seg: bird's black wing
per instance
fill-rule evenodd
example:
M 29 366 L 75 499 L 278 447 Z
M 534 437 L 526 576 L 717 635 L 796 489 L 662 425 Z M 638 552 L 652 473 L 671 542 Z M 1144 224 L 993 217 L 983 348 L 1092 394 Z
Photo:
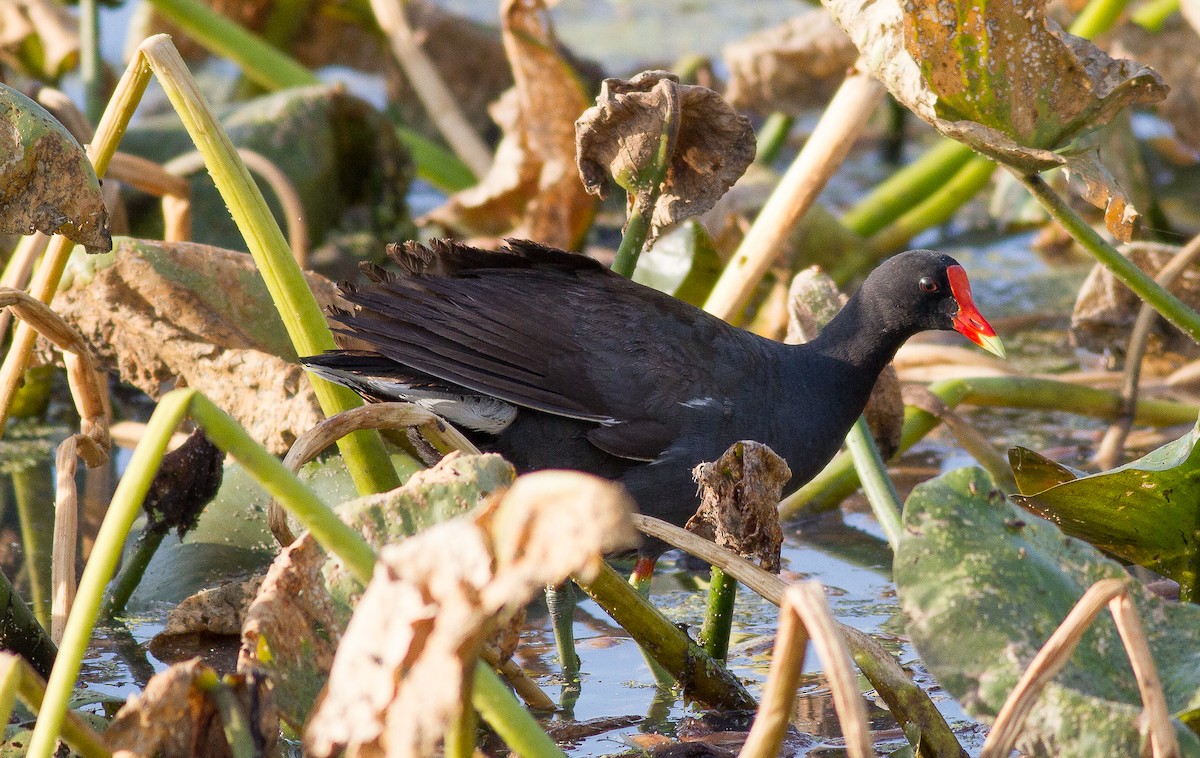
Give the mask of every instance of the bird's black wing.
M 528 408 L 598 423 L 589 437 L 598 448 L 621 457 L 652 460 L 677 436 L 687 412 L 703 404 L 704 394 L 725 389 L 729 362 L 750 359 L 755 339 L 684 303 L 618 276 L 588 257 L 512 241 L 508 250 L 492 252 L 446 243 L 430 248 L 410 246 L 392 256 L 407 273 L 395 276 L 376 269 L 367 272 L 374 284 L 344 289 L 343 296 L 351 308 L 333 313 L 335 332 L 359 346 L 363 344 L 414 373 Z

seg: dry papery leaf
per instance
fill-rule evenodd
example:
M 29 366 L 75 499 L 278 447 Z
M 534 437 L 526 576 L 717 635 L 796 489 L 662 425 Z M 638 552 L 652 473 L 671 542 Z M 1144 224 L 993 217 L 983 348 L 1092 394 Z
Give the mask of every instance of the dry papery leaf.
M 0 82 L 0 233 L 30 234 L 35 230 L 48 234 L 59 233 L 86 246 L 93 252 L 108 251 L 112 246 L 106 210 L 98 181 L 90 161 L 76 139 L 44 107 Z
M 344 622 L 338 620 L 334 604 L 321 579 L 321 571 L 327 556 L 310 535 L 305 535 L 283 550 L 273 562 L 245 616 L 238 665 L 239 672 L 264 671 L 270 677 L 280 717 L 296 729 L 302 726 L 319 692 L 325 684 L 341 635 Z
M 664 135 L 674 132 L 666 177 L 655 205 L 647 245 L 667 226 L 709 210 L 746 170 L 755 157 L 756 145 L 752 125 L 710 88 L 680 84 L 677 76 L 665 71 L 645 71 L 629 80 L 605 79 L 596 105 L 582 114 L 575 125 L 579 172 L 588 191 L 603 198 L 607 195 L 611 177 L 628 192 L 631 209 L 646 188 L 642 186 L 644 175 L 652 168 Z
M 959 4 L 885 0 L 828 0 L 826 5 L 863 54 L 864 61 L 898 100 L 942 133 L 963 142 L 987 156 L 1027 174 L 1061 165 L 1084 182 L 1086 199 L 1104 209 L 1110 232 L 1127 241 L 1137 215 L 1099 162 L 1094 148 L 1071 141 L 1111 120 L 1124 106 L 1157 102 L 1168 90 L 1157 73 L 1131 60 L 1114 60 L 1090 42 L 1066 33 L 1044 14 L 1044 0 L 986 4 L 959 19 Z
M 791 471 L 786 462 L 766 445 L 751 441 L 735 442 L 717 461 L 698 464 L 692 473 L 700 487 L 701 501 L 699 508 L 686 524 L 687 529 L 749 560 L 754 560 L 765 570 L 776 573 L 780 570 L 780 555 L 782 536 L 777 507 L 784 486 L 791 477 Z
M 7 67 L 24 71 L 33 78 L 52 81 L 76 66 L 79 54 L 78 22 L 63 4 L 49 0 L 5 0 L 0 6 L 0 63 Z M 31 61 L 29 55 L 36 50 L 37 61 Z M 29 63 L 36 64 L 30 69 Z
M 163 629 L 150 642 L 151 652 L 157 646 L 166 644 L 173 638 L 200 634 L 223 635 L 240 635 L 243 627 L 248 610 L 264 581 L 262 574 L 239 580 L 227 581 L 216 587 L 202 590 L 185 599 L 169 612 Z
M 1124 24 L 1119 27 L 1110 49 L 1114 55 L 1131 57 L 1152 67 L 1159 73 L 1170 87 L 1169 95 L 1158 105 L 1157 112 L 1172 125 L 1178 138 L 1196 151 L 1200 151 L 1200 119 L 1196 118 L 1200 110 L 1200 36 L 1200 1 L 1196 1 L 1197 20 L 1190 25 L 1178 16 L 1169 17 L 1162 30 L 1151 32 L 1134 23 Z M 1189 4 L 1185 2 L 1183 6 L 1186 15 Z
M 272 754 L 278 735 L 278 719 L 264 681 L 254 677 L 239 677 L 233 684 L 217 685 L 216 673 L 196 659 L 175 665 L 153 677 L 142 694 L 132 696 L 103 733 L 104 742 L 116 758 L 192 758 L 196 756 L 219 758 L 232 755 L 221 716 L 206 690 L 213 685 L 230 687 L 264 755 Z M 202 681 L 209 686 L 200 687 Z
M 118 371 L 122 379 L 156 399 L 181 381 L 200 391 L 242 424 L 254 439 L 276 454 L 285 453 L 295 438 L 324 417 L 302 368 L 294 362 L 294 352 L 250 255 L 191 243 L 162 243 L 123 239 L 112 255 L 71 261 L 68 280 L 53 301 L 53 308 L 78 330 L 92 348 L 102 366 Z M 305 276 L 321 305 L 331 304 L 337 295 L 333 283 L 311 272 Z
M 778 26 L 755 33 L 725 46 L 722 56 L 729 70 L 729 80 L 723 96 L 738 111 L 751 111 L 762 116 L 778 111 L 797 117 L 806 109 L 821 106 L 827 103 L 859 55 L 850 38 L 838 27 L 825 9 L 817 8 L 800 14 Z
M 574 120 L 588 105 L 578 77 L 559 52 L 547 11 L 541 1 L 504 0 L 501 11 L 503 38 L 516 86 L 499 99 L 490 112 L 505 133 L 488 174 L 475 186 L 454 195 L 442 206 L 429 213 L 426 220 L 440 224 L 461 237 L 521 237 L 564 249 L 576 249 L 594 214 L 596 205 L 575 176 Z
M 328 685 L 304 733 L 307 753 L 327 757 L 344 749 L 347 755 L 432 756 L 448 725 L 458 717 L 480 646 L 497 617 L 524 606 L 538 589 L 577 572 L 593 573 L 606 550 L 630 546 L 637 541 L 629 517 L 633 505 L 620 486 L 580 472 L 552 471 L 525 475 L 475 522 L 459 519 L 445 522 L 381 551 L 373 579 L 361 598 L 335 658 Z
M 1074 344 L 1096 353 L 1112 355 L 1122 359 L 1142 302 L 1104 266 L 1096 265 L 1081 288 L 1076 300 L 1069 335 Z M 1200 347 L 1187 336 L 1160 321 L 1151 330 L 1147 353 L 1153 355 L 1174 354 L 1177 363 L 1200 355 Z M 1147 274 L 1154 276 L 1179 251 L 1177 247 L 1155 243 L 1138 242 L 1123 246 L 1120 251 Z M 1168 289 L 1192 309 L 1200 309 L 1200 269 L 1193 265 L 1174 281 Z

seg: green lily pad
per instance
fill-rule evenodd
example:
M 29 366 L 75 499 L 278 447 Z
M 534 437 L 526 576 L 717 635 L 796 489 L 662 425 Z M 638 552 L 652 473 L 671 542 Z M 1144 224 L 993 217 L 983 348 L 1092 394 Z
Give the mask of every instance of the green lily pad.
M 1082 475 L 1025 448 L 1013 448 L 1008 455 L 1022 496 L 1018 501 L 1030 510 L 1056 523 L 1064 532 L 1084 540 L 1125 561 L 1141 564 L 1179 582 L 1184 594 L 1189 595 L 1197 580 L 1198 532 L 1200 517 L 1200 448 L 1196 446 L 1200 428 L 1194 428 L 1190 433 L 1128 464 L 1099 474 Z
M 1003 495 L 981 469 L 959 469 L 917 487 L 905 504 L 904 536 L 895 554 L 894 576 L 909 635 L 928 669 L 973 717 L 992 720 L 1028 664 L 1089 586 L 1103 578 L 1129 579 L 1123 568 L 1084 542 L 1065 536 L 1056 526 L 1022 510 Z M 1111 616 L 1103 612 L 1087 631 L 1070 662 L 1044 690 L 1027 721 L 1016 747 L 1029 755 L 1080 756 L 1140 755 L 1146 746 L 1138 728 L 1142 709 L 1136 682 Z M 1168 709 L 1178 715 L 1200 706 L 1200 607 L 1164 601 L 1135 585 L 1131 595 L 1145 626 L 1150 648 L 1161 676 Z M 1180 723 L 1175 724 L 1183 755 L 1200 756 L 1200 739 Z
M 698 307 L 702 306 L 725 265 L 716 250 L 713 239 L 702 225 L 693 219 L 689 219 L 657 240 L 651 249 L 642 253 L 632 278 L 636 281 L 676 297 Z

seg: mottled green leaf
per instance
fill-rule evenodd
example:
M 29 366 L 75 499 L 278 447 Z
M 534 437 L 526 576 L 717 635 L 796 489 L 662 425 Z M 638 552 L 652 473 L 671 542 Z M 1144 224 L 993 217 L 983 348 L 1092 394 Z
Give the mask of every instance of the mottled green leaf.
M 1200 450 L 1196 444 L 1199 432 L 1195 427 L 1189 434 L 1119 468 L 1093 475 L 1083 476 L 1022 447 L 1010 450 L 1010 460 L 1022 497 L 1019 501 L 1029 509 L 1055 522 L 1067 533 L 1084 540 L 1124 560 L 1146 566 L 1180 582 L 1185 592 L 1196 584 L 1200 519 Z
M 1124 569 L 1084 542 L 1066 536 L 1054 525 L 1022 510 L 997 490 L 982 469 L 959 469 L 917 487 L 905 503 L 904 536 L 895 554 L 894 576 L 909 635 L 924 662 L 937 679 L 975 718 L 991 721 L 1030 661 L 1090 585 L 1104 578 L 1129 579 Z M 1139 729 L 1142 708 L 1136 683 L 1111 616 L 1103 612 L 1088 630 L 1070 661 L 1040 695 L 1016 747 L 1027 754 L 1050 756 L 1137 756 L 1147 749 Z M 1162 680 L 1169 711 L 1177 714 L 1200 706 L 1200 607 L 1164 601 L 1134 584 L 1130 593 L 1146 628 L 1150 648 Z M 1176 729 L 1183 755 L 1200 756 L 1200 738 L 1178 723 Z

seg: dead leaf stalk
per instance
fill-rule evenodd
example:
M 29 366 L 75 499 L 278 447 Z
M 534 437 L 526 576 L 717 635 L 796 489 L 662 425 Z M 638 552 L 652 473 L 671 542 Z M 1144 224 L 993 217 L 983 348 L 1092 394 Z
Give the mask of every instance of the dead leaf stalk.
M 868 636 L 841 623 L 839 628 L 862 671 L 914 743 L 919 756 L 950 756 L 962 754 L 962 750 L 948 724 L 924 691 L 920 689 L 888 653 Z M 646 535 L 657 538 L 720 567 L 744 585 L 778 607 L 782 604 L 788 585 L 778 577 L 703 538 L 660 520 L 639 514 L 633 514 L 634 525 Z M 661 634 L 673 633 L 662 628 Z M 682 637 L 682 632 L 673 630 Z
M 866 72 L 854 72 L 847 77 L 825 111 L 805 145 L 774 191 L 718 280 L 705 305 L 705 310 L 725 320 L 733 320 L 746 303 L 753 289 L 778 258 L 788 235 L 810 206 L 845 157 L 883 95 L 884 88 Z
M 783 742 L 793 711 L 796 693 L 802 673 L 809 636 L 804 623 L 798 614 L 791 609 L 781 608 L 769 672 L 751 730 L 739 754 L 739 758 L 763 758 L 780 755 Z
M 52 603 L 51 608 L 51 638 L 57 646 L 61 642 L 65 623 L 76 594 L 76 549 L 78 541 L 78 494 L 75 484 L 76 464 L 78 452 L 79 436 L 73 435 L 59 445 L 56 460 L 56 489 L 54 531 L 51 568 Z
M 1120 391 L 1121 401 L 1120 414 L 1106 432 L 1097 450 L 1095 459 L 1100 469 L 1109 469 L 1117 466 L 1124 454 L 1125 441 L 1132 426 L 1139 391 L 1140 371 L 1150 332 L 1158 313 L 1147 303 L 1143 303 L 1140 308 L 1131 333 L 1126 351 L 1126 364 Z M 1177 278 L 1200 257 L 1200 236 L 1196 236 L 1177 252 L 1155 277 L 1155 283 L 1168 290 Z
M 492 166 L 492 153 L 472 127 L 455 100 L 452 93 L 423 49 L 415 33 L 406 20 L 402 0 L 371 0 L 371 6 L 380 27 L 389 39 L 394 55 L 429 115 L 456 154 L 469 166 L 476 177 L 484 177 Z
M 1109 607 L 1130 660 L 1142 696 L 1153 755 L 1157 758 L 1174 758 L 1179 755 L 1179 748 L 1153 660 L 1150 655 L 1143 627 L 1130 598 L 1127 580 L 1107 579 L 1096 582 L 1087 590 L 1030 663 L 998 713 L 980 754 L 981 758 L 1003 758 L 1009 755 L 1039 694 L 1067 664 L 1080 640 L 1105 606 Z

